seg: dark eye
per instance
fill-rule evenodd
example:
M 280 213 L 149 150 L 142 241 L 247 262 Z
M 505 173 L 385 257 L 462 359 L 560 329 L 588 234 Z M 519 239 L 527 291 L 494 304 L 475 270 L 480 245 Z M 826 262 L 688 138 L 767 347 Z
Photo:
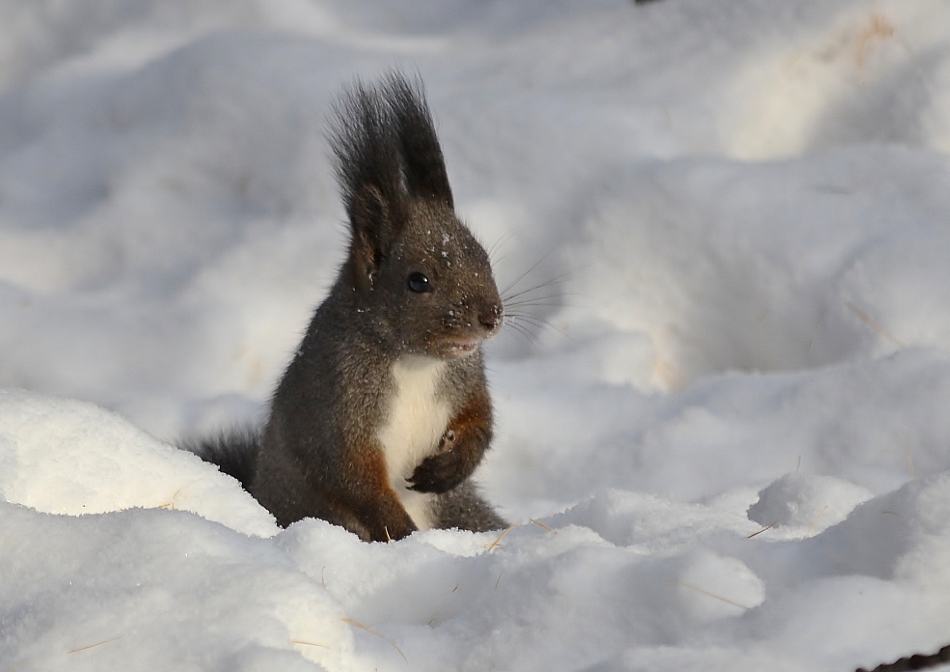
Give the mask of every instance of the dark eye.
M 427 276 L 419 272 L 414 272 L 408 277 L 408 281 L 407 283 L 410 290 L 417 293 L 423 293 L 432 291 L 432 287 Z

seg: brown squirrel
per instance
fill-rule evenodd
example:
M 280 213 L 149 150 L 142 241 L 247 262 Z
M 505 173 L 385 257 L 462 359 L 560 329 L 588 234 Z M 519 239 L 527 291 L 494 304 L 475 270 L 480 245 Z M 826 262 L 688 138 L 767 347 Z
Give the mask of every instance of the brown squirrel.
M 481 532 L 507 525 L 478 494 L 469 478 L 492 441 L 492 410 L 480 345 L 500 329 L 504 312 L 487 253 L 456 215 L 440 144 L 420 84 L 412 84 L 401 74 L 391 74 L 375 86 L 353 85 L 338 106 L 330 140 L 350 228 L 349 251 L 329 294 L 317 309 L 303 339 L 274 394 L 264 430 L 219 437 L 186 447 L 237 478 L 284 527 L 305 517 L 317 517 L 342 526 L 368 541 L 400 540 L 417 529 L 457 527 Z

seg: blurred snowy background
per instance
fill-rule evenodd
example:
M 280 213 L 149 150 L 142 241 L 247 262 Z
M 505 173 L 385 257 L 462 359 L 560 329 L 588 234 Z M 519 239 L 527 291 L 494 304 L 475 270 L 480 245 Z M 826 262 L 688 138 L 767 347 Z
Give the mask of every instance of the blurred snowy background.
M 0 435 L 0 670 L 696 670 L 845 671 L 950 643 L 950 5 L 943 0 L 500 1 L 204 0 L 0 0 Z M 499 419 L 496 446 L 478 475 L 485 492 L 517 526 L 504 537 L 433 530 L 392 545 L 368 545 L 320 521 L 303 521 L 283 532 L 230 478 L 167 445 L 178 437 L 261 418 L 268 396 L 341 261 L 346 232 L 324 138 L 326 114 L 344 85 L 394 68 L 422 76 L 441 136 L 459 213 L 494 254 L 499 285 L 522 295 L 531 316 L 489 344 L 490 374 Z

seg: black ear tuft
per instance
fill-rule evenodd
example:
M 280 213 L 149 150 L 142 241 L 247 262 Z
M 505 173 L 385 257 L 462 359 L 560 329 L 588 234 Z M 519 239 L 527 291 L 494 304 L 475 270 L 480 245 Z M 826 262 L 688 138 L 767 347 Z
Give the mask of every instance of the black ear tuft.
M 450 208 L 454 206 L 443 154 L 425 98 L 421 82 L 411 83 L 399 73 L 391 73 L 381 87 L 392 114 L 395 127 L 398 135 L 405 173 L 406 186 L 411 196 L 442 202 Z
M 336 169 L 348 214 L 352 214 L 352 209 L 360 189 L 369 186 L 374 187 L 393 215 L 404 214 L 406 198 L 434 200 L 453 208 L 453 200 L 442 152 L 420 82 L 411 83 L 400 73 L 391 73 L 377 87 L 368 87 L 358 81 L 347 92 L 335 108 L 335 120 L 331 128 L 330 143 L 336 162 Z M 392 224 L 399 226 L 400 222 L 394 217 Z
M 393 241 L 406 221 L 405 199 L 398 136 L 394 127 L 389 106 L 376 89 L 368 88 L 358 81 L 342 98 L 335 109 L 335 119 L 330 131 L 330 145 L 336 160 L 336 170 L 351 227 L 352 253 L 359 267 L 386 256 Z M 370 274 L 374 267 L 360 269 Z
M 353 281 L 363 286 L 389 254 L 393 243 L 409 222 L 410 198 L 439 202 L 452 209 L 453 201 L 442 153 L 420 83 L 411 83 L 399 73 L 392 73 L 377 86 L 366 86 L 358 81 L 347 91 L 335 108 L 335 119 L 330 131 L 330 144 L 336 160 L 336 170 L 351 228 L 351 259 L 357 276 Z

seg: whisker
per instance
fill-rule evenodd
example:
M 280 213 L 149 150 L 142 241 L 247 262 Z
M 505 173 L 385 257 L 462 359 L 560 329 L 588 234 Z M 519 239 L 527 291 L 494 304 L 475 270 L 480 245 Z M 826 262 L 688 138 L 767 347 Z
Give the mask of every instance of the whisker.
M 520 320 L 521 321 L 537 325 L 546 325 L 550 324 L 547 320 L 541 317 L 525 313 L 511 313 L 508 317 L 516 322 Z
M 583 308 L 584 304 L 574 300 L 566 301 L 565 298 L 575 299 L 581 296 L 572 292 L 571 294 L 545 296 L 534 298 L 529 297 L 521 300 L 504 302 L 505 312 L 510 313 L 520 311 L 526 313 L 532 312 L 528 309 L 544 309 L 546 313 L 548 309 L 575 308 Z
M 539 296 L 532 296 L 522 297 L 524 301 L 535 300 L 550 300 L 557 299 L 565 295 L 559 292 L 558 292 Z M 505 299 L 504 303 L 508 304 L 522 298 L 521 296 L 513 295 Z
M 518 298 L 536 291 L 550 287 L 555 287 L 562 284 L 567 280 L 575 273 L 572 271 L 567 271 L 563 273 L 534 286 L 521 290 L 512 294 L 509 294 L 513 286 L 505 290 L 502 295 L 507 300 Z
M 552 299 L 561 298 L 559 297 L 545 297 L 544 299 L 534 300 L 528 300 L 516 302 L 506 303 L 505 304 L 506 309 L 514 308 L 537 307 L 552 307 L 557 308 L 565 305 L 569 305 Z
M 513 316 L 513 326 L 518 323 L 519 320 L 533 326 L 552 329 L 572 341 L 574 340 L 565 330 L 549 321 L 533 316 L 521 315 Z M 517 326 L 527 329 L 522 323 Z
M 550 286 L 545 284 L 534 287 L 509 295 L 503 295 L 503 302 L 507 304 L 515 300 L 521 299 L 530 300 L 534 298 L 557 298 L 561 294 L 557 294 L 549 296 L 547 295 L 539 297 L 535 297 L 531 296 L 531 293 L 546 289 Z
M 531 292 L 535 292 L 546 289 L 550 286 L 545 284 L 502 297 L 504 304 L 521 298 L 529 299 L 536 298 L 531 296 L 530 297 Z M 550 295 L 551 296 L 546 295 L 543 297 L 536 297 L 539 298 L 556 298 L 560 294 Z
M 504 290 L 500 293 L 504 296 L 521 282 L 526 277 L 537 268 L 553 254 L 554 250 L 551 250 L 542 256 L 541 258 L 522 273 L 512 282 L 508 284 Z
M 514 312 L 509 314 L 506 318 L 510 318 L 511 323 L 520 323 L 540 327 L 553 329 L 565 335 L 567 335 L 564 331 L 549 320 L 543 317 L 529 313 Z
M 514 234 L 510 232 L 507 232 L 500 237 L 490 248 L 488 251 L 488 255 L 493 265 L 500 260 L 495 257 L 496 254 L 502 246 L 513 238 Z
M 509 323 L 509 328 L 526 339 L 530 344 L 536 348 L 540 345 L 540 339 L 529 329 L 523 325 L 516 322 Z

